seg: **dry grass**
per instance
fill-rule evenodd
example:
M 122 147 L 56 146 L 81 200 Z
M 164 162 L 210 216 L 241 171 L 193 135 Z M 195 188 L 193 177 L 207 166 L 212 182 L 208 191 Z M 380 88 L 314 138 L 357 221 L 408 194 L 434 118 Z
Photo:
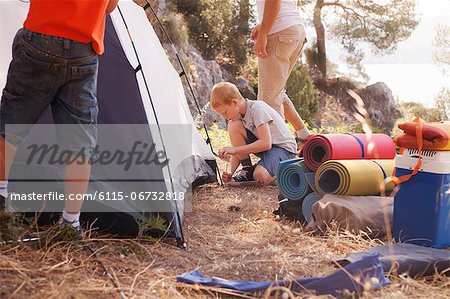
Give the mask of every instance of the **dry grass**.
M 78 244 L 59 243 L 46 250 L 33 248 L 29 245 L 0 245 L 0 298 L 120 298 L 120 291 L 125 298 L 203 298 L 235 296 L 247 298 L 252 296 L 236 294 L 230 291 L 180 284 L 176 282 L 176 276 L 199 266 L 205 275 L 218 276 L 230 279 L 269 280 L 288 278 L 325 275 L 335 270 L 329 260 L 352 251 L 364 250 L 379 244 L 381 240 L 368 240 L 358 236 L 330 231 L 327 236 L 317 237 L 304 232 L 300 225 L 275 220 L 271 213 L 277 206 L 277 187 L 238 189 L 208 185 L 195 191 L 193 212 L 186 214 L 184 229 L 189 247 L 186 252 L 164 242 L 113 239 L 105 236 L 94 235 L 86 243 L 96 252 L 97 258 Z M 430 280 L 395 279 L 393 284 L 375 292 L 366 293 L 366 297 L 403 298 L 448 298 L 450 294 L 450 278 L 436 276 Z M 106 267 L 111 277 L 106 274 L 99 261 Z

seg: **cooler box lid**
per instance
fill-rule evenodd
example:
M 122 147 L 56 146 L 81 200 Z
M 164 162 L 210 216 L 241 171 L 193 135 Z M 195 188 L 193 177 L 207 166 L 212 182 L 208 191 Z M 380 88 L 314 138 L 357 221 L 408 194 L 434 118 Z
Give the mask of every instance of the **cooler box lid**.
M 437 174 L 450 174 L 450 151 L 442 151 L 422 150 L 422 164 L 420 168 L 420 172 L 427 172 Z M 409 170 L 413 170 L 416 165 L 418 161 L 418 155 L 419 151 L 415 149 L 406 149 L 403 154 L 396 156 L 395 167 Z

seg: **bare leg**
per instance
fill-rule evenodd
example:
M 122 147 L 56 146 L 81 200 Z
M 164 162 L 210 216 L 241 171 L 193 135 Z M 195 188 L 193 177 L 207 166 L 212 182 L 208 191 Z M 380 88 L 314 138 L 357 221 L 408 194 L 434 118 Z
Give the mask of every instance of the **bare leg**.
M 275 177 L 270 175 L 268 171 L 263 167 L 261 165 L 257 165 L 254 171 L 253 175 L 255 180 L 263 184 L 270 184 L 274 182 L 275 181 Z
M 79 166 L 76 162 L 66 165 L 65 170 L 65 191 L 66 199 L 71 198 L 78 198 L 81 200 L 66 200 L 64 210 L 69 213 L 79 213 L 81 209 L 83 203 L 82 199 L 84 194 L 86 194 L 89 182 L 91 169 L 91 165 L 87 161 Z
M 14 146 L 7 142 L 2 138 L 0 138 L 0 180 L 3 181 L 7 180 L 10 170 L 12 163 L 16 153 L 16 149 Z
M 295 108 L 295 107 L 292 102 L 289 98 L 285 98 L 285 101 L 283 102 L 285 117 L 288 122 L 292 124 L 296 132 L 306 127 L 303 121 Z

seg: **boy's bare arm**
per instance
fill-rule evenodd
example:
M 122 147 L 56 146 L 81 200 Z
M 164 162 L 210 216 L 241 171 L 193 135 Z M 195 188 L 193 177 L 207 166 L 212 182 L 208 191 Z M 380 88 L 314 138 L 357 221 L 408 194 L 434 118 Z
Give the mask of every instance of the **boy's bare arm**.
M 250 144 L 242 146 L 239 146 L 234 148 L 237 154 L 252 154 L 261 152 L 269 150 L 272 146 L 272 142 L 271 135 L 269 127 L 269 123 L 264 123 L 257 128 L 258 136 L 258 140 Z
M 107 14 L 111 13 L 115 9 L 117 5 L 119 0 L 109 0 L 109 1 L 106 11 Z
M 240 163 L 240 161 L 238 157 L 234 155 L 234 156 L 231 157 L 231 167 L 230 171 L 231 175 L 233 175 L 238 167 L 239 167 Z

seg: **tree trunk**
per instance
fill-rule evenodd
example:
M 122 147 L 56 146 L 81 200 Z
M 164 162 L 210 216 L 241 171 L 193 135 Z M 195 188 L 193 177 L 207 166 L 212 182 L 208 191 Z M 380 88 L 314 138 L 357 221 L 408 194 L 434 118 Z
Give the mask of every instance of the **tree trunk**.
M 325 41 L 325 30 L 322 22 L 321 15 L 321 10 L 323 6 L 324 0 L 317 0 L 314 11 L 314 25 L 316 32 L 317 39 L 318 57 L 318 66 L 324 78 L 327 76 L 327 65 Z

